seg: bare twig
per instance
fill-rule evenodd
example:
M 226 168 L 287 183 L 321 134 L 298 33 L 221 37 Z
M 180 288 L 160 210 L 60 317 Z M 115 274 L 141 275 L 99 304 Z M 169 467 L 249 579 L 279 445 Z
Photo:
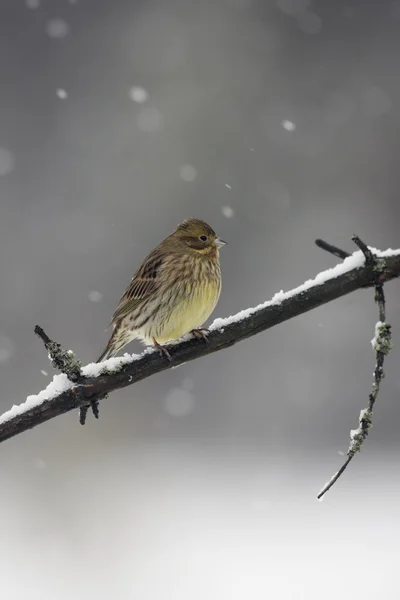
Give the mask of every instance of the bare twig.
M 77 360 L 73 352 L 64 350 L 61 345 L 51 340 L 40 326 L 35 326 L 34 331 L 42 340 L 48 352 L 52 365 L 66 375 L 71 382 L 76 383 L 82 382 L 84 378 L 83 378 L 81 370 L 81 362 Z M 99 402 L 96 400 L 83 405 L 79 408 L 79 420 L 80 424 L 85 425 L 87 413 L 90 406 L 95 417 L 95 418 L 99 419 Z
M 141 355 L 121 362 L 110 371 L 105 363 L 101 372 L 95 376 L 89 376 L 89 367 L 82 368 L 78 378 L 78 367 L 69 373 L 78 380 L 62 391 L 46 396 L 46 392 L 42 392 L 39 398 L 31 400 L 0 417 L 0 442 L 10 438 L 68 411 L 84 407 L 85 416 L 89 405 L 96 411 L 97 403 L 109 393 L 118 389 L 126 387 L 157 373 L 209 354 L 225 349 L 256 334 L 363 287 L 376 285 L 377 274 L 374 265 L 368 265 L 356 260 L 355 263 L 349 262 L 348 268 L 319 274 L 316 280 L 285 294 L 279 294 L 273 300 L 225 321 L 219 319 L 211 327 L 207 337 L 209 344 L 204 344 L 203 340 L 191 339 L 168 346 L 171 362 L 162 359 L 157 352 L 145 352 Z M 400 251 L 385 254 L 379 277 L 381 281 L 400 277 Z M 47 338 L 41 336 L 50 354 L 49 344 L 56 344 Z M 61 371 L 66 372 L 65 365 L 60 365 Z M 61 353 L 65 351 L 57 344 L 57 348 Z
M 351 254 L 347 252 L 320 239 L 316 239 L 318 240 L 315 240 L 315 244 L 322 249 L 342 259 L 343 260 L 349 256 Z
M 365 263 L 368 267 L 374 263 L 374 256 L 372 252 L 368 247 L 357 235 L 353 235 L 352 238 L 353 242 L 358 246 L 363 253 L 365 257 Z
M 328 490 L 331 488 L 344 472 L 356 453 L 360 451 L 367 437 L 369 430 L 372 426 L 373 408 L 380 388 L 380 384 L 384 376 L 383 366 L 385 356 L 391 351 L 391 326 L 385 322 L 386 316 L 386 307 L 383 286 L 379 281 L 384 273 L 385 266 L 357 236 L 353 236 L 353 240 L 365 255 L 365 263 L 372 267 L 375 274 L 376 283 L 375 288 L 375 301 L 377 302 L 379 311 L 379 321 L 376 325 L 375 331 L 375 335 L 372 341 L 373 348 L 376 353 L 376 363 L 374 373 L 374 380 L 369 398 L 368 407 L 360 411 L 359 427 L 350 432 L 350 443 L 347 455 L 347 459 L 341 467 L 325 485 L 316 498 L 321 500 Z
M 79 408 L 79 422 L 81 425 L 85 425 L 87 416 L 87 413 L 90 405 L 84 405 Z
M 40 326 L 35 326 L 34 331 L 42 340 L 49 354 L 53 367 L 65 374 L 73 383 L 78 382 L 82 379 L 81 368 L 81 363 L 75 357 L 74 352 L 64 350 L 61 345 L 51 340 Z

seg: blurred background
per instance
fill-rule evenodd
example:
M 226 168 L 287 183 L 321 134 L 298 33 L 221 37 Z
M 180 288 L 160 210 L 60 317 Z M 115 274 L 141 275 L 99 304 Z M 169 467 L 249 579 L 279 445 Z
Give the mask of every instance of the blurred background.
M 355 232 L 371 245 L 382 249 L 400 247 L 399 159 L 400 95 L 398 60 L 400 49 L 400 1 L 378 0 L 0 0 L 0 410 L 4 411 L 45 387 L 54 374 L 33 328 L 36 323 L 86 363 L 96 359 L 109 337 L 105 330 L 119 298 L 144 256 L 184 218 L 195 215 L 208 221 L 229 244 L 221 253 L 224 287 L 214 317 L 227 316 L 298 285 L 337 261 L 313 245 L 317 236 L 352 252 L 351 235 Z M 315 498 L 320 488 L 339 467 L 371 387 L 374 358 L 370 343 L 378 316 L 371 291 L 362 290 L 285 323 L 232 348 L 160 374 L 113 395 L 101 405 L 100 419 L 79 427 L 77 414 L 62 416 L 0 445 L 1 516 L 0 565 L 2 593 L 7 600 L 131 600 L 172 600 L 347 599 L 359 594 L 366 600 L 383 593 L 387 600 L 398 599 L 399 494 L 400 338 L 399 281 L 386 285 L 388 319 L 393 325 L 394 344 L 374 416 L 374 427 L 362 452 L 321 504 Z

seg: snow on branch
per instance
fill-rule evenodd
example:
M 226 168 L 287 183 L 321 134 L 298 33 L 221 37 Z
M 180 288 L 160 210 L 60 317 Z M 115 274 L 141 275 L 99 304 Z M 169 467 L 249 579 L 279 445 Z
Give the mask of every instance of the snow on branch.
M 157 373 L 223 349 L 290 319 L 361 288 L 382 286 L 384 282 L 400 276 L 400 249 L 382 251 L 367 247 L 357 238 L 353 238 L 361 249 L 351 255 L 318 239 L 317 245 L 345 260 L 333 268 L 320 273 L 313 279 L 288 292 L 279 292 L 270 300 L 229 317 L 216 319 L 208 330 L 207 341 L 195 339 L 188 335 L 168 346 L 171 362 L 162 357 L 150 347 L 139 355 L 126 355 L 118 358 L 111 358 L 101 363 L 92 363 L 82 367 L 71 351 L 66 351 L 58 344 L 49 339 L 40 327 L 35 327 L 35 332 L 43 341 L 54 366 L 62 371 L 39 395 L 29 396 L 24 403 L 14 406 L 0 417 L 0 443 L 46 421 L 69 411 L 79 409 L 81 423 L 85 422 L 87 412 L 90 407 L 97 418 L 99 401 L 107 397 L 109 393 L 128 386 Z

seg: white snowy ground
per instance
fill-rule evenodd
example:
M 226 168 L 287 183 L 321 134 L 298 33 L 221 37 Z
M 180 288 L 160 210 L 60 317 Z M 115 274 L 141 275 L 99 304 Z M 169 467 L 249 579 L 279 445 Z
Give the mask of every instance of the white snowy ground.
M 294 452 L 281 456 L 232 440 L 218 444 L 215 440 L 150 443 L 142 440 L 128 452 L 126 447 L 113 443 L 101 461 L 91 451 L 58 474 L 62 454 L 49 457 L 47 463 L 15 484 L 15 474 L 2 475 L 2 534 L 0 540 L 0 562 L 2 566 L 2 595 L 11 600 L 68 600 L 74 599 L 119 600 L 305 600 L 398 599 L 398 540 L 400 532 L 398 467 L 395 459 L 377 455 L 376 449 L 359 456 L 351 468 L 321 504 L 314 499 L 325 477 L 334 470 L 341 459 L 334 451 L 314 457 Z

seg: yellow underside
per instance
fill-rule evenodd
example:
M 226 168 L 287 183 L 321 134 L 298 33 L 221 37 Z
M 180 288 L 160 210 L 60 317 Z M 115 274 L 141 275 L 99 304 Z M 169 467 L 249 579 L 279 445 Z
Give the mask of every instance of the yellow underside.
M 219 286 L 217 282 L 212 282 L 197 292 L 175 305 L 170 314 L 164 316 L 162 320 L 162 324 L 154 324 L 151 329 L 141 332 L 141 337 L 147 342 L 152 342 L 153 337 L 161 344 L 177 339 L 194 329 L 201 327 L 209 317 L 213 311 L 217 303 L 219 296 Z

